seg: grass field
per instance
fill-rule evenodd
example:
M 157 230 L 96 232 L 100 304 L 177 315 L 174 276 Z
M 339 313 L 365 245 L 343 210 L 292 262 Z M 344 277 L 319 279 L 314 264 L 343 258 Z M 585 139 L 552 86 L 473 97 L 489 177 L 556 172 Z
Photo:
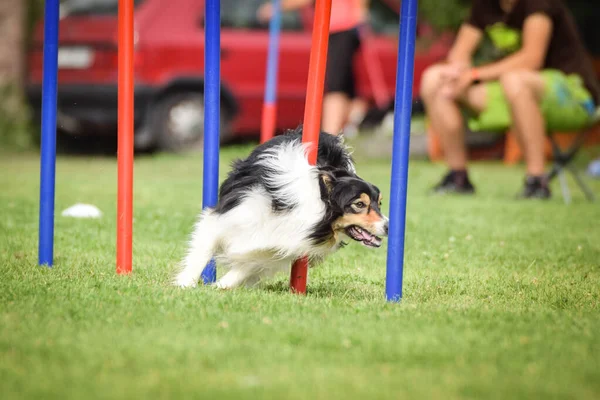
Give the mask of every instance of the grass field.
M 480 194 L 473 198 L 431 197 L 425 193 L 443 171 L 442 166 L 419 162 L 411 164 L 404 297 L 402 304 L 386 304 L 383 299 L 386 247 L 374 251 L 353 243 L 310 272 L 307 297 L 288 294 L 286 275 L 258 289 L 223 292 L 205 287 L 184 291 L 168 286 L 171 272 L 184 252 L 186 239 L 201 203 L 201 159 L 198 155 L 139 157 L 135 166 L 134 274 L 128 277 L 115 276 L 116 164 L 114 158 L 62 157 L 57 166 L 55 269 L 37 268 L 38 156 L 0 153 L 0 159 L 0 395 L 1 399 L 216 398 L 324 399 L 453 398 L 527 399 L 538 398 L 599 399 L 600 390 L 600 209 L 574 192 L 574 204 L 565 207 L 555 186 L 555 198 L 548 202 L 519 202 L 512 198 L 521 186 L 522 170 L 491 163 L 474 165 L 472 174 Z M 359 173 L 389 192 L 389 160 L 358 161 Z M 60 217 L 60 211 L 77 202 L 96 204 L 105 214 L 100 220 L 76 220 Z M 247 154 L 249 147 L 235 147 L 222 152 L 222 172 L 234 156 Z M 599 181 L 594 183 L 595 192 L 600 193 Z

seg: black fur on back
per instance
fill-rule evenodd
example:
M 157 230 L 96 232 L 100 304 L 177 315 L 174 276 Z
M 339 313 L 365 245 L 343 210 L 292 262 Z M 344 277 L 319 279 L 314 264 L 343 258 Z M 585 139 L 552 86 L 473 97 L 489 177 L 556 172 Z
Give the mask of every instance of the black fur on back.
M 259 163 L 259 157 L 266 151 L 277 146 L 295 141 L 300 142 L 302 138 L 302 126 L 274 138 L 256 147 L 247 158 L 234 161 L 232 165 L 232 169 L 225 181 L 221 185 L 219 193 L 219 201 L 214 211 L 218 213 L 225 213 L 234 208 L 243 200 L 244 192 L 253 187 L 264 187 L 272 198 L 272 207 L 275 212 L 293 208 L 294 205 L 286 204 L 276 196 L 277 188 L 264 178 L 274 171 L 268 171 L 266 167 Z M 340 137 L 320 132 L 317 160 L 317 166 L 321 172 L 331 172 L 337 170 L 347 171 L 351 173 L 352 158 L 345 147 Z

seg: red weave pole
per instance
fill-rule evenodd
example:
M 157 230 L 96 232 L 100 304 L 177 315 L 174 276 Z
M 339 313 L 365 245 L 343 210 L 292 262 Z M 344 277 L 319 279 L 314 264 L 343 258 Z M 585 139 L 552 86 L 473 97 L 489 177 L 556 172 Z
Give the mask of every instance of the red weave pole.
M 264 104 L 262 112 L 261 128 L 260 139 L 260 143 L 264 143 L 274 137 L 276 126 L 276 120 L 277 106 L 275 102 L 270 104 Z
M 308 160 L 312 165 L 316 164 L 321 121 L 322 106 L 328 46 L 330 17 L 331 13 L 331 0 L 316 0 L 311 52 L 310 54 L 309 69 L 303 126 L 303 143 L 311 143 L 308 153 Z M 293 291 L 302 294 L 306 294 L 306 286 L 308 266 L 308 261 L 306 257 L 296 261 L 292 267 L 290 282 L 290 286 Z
M 116 273 L 121 274 L 129 274 L 132 270 L 132 227 L 133 195 L 133 169 L 134 147 L 134 105 L 133 46 L 134 41 L 133 26 L 133 15 L 134 11 L 133 0 L 119 0 L 118 23 L 118 194 L 117 217 L 117 248 Z

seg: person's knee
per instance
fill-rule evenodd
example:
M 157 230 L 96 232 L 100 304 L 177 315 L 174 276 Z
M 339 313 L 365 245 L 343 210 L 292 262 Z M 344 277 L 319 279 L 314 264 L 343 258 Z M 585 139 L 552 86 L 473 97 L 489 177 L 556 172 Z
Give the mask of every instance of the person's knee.
M 434 98 L 438 94 L 441 85 L 442 73 L 442 68 L 437 64 L 427 68 L 423 73 L 421 79 L 420 91 L 420 95 L 426 102 Z
M 499 80 L 506 98 L 511 103 L 515 100 L 527 93 L 531 92 L 526 75 L 526 72 L 522 71 L 512 71 L 506 73 L 501 76 Z

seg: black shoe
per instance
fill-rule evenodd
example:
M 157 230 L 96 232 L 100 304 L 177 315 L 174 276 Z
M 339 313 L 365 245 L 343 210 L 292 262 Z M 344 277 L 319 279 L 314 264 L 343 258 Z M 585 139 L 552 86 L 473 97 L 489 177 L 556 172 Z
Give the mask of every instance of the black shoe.
M 466 171 L 451 171 L 446 175 L 444 176 L 440 183 L 437 184 L 433 189 L 433 193 L 444 194 L 448 193 L 465 194 L 475 194 L 475 189 L 469 179 Z
M 545 177 L 533 176 L 526 176 L 525 183 L 522 192 L 517 195 L 517 198 L 522 199 L 549 199 L 551 196 L 551 192 L 548 186 L 547 180 Z

